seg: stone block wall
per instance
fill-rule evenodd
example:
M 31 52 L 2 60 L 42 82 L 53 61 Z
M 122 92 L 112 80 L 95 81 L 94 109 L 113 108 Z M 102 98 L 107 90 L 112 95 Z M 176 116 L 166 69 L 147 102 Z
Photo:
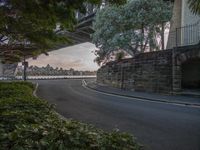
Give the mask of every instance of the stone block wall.
M 134 58 L 122 60 L 118 62 L 111 62 L 99 69 L 97 73 L 97 82 L 106 84 L 112 86 L 124 89 L 140 91 L 159 92 L 167 92 L 171 91 L 172 87 L 172 53 L 169 49 L 165 51 L 154 52 L 144 53 L 139 55 Z
M 115 87 L 129 90 L 144 91 L 150 92 L 169 93 L 176 93 L 181 91 L 183 87 L 182 86 L 182 81 L 185 77 L 183 64 L 184 64 L 190 61 L 196 62 L 196 61 L 200 62 L 200 43 L 195 45 L 180 47 L 168 50 L 154 52 L 144 53 L 140 54 L 135 57 L 130 59 L 126 59 L 116 62 L 117 61 L 108 63 L 100 68 L 97 72 L 97 82 L 109 85 Z M 200 72 L 200 66 L 196 65 L 190 67 L 193 68 L 193 72 Z M 198 78 L 197 75 L 192 74 L 189 76 Z
M 172 88 L 172 55 L 171 51 L 158 51 L 160 52 L 155 52 L 142 54 L 136 57 L 135 60 L 135 75 L 134 79 L 135 81 L 135 90 L 141 91 L 160 92 L 170 92 Z

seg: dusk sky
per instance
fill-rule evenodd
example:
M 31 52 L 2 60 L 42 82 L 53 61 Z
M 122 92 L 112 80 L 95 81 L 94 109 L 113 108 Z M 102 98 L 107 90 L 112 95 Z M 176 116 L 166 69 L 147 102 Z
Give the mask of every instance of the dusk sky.
M 98 65 L 95 63 L 94 62 L 95 56 L 93 52 L 91 52 L 95 50 L 95 46 L 91 43 L 85 43 L 81 44 L 60 49 L 55 51 L 49 52 L 49 56 L 43 55 L 43 54 L 39 56 L 36 60 L 30 59 L 28 59 L 29 63 L 29 66 L 33 65 L 41 67 L 41 66 L 45 66 L 48 64 L 55 68 L 56 67 L 61 67 L 65 69 L 68 69 L 73 68 L 76 70 L 92 70 L 90 71 L 96 70 L 98 69 Z

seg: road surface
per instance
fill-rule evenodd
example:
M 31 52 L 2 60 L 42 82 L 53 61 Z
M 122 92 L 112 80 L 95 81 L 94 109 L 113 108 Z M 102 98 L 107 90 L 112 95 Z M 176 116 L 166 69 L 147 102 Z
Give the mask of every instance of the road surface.
M 52 104 L 56 104 L 56 110 L 62 115 L 67 118 L 72 118 L 83 122 L 92 124 L 99 128 L 110 130 L 117 128 L 121 131 L 125 131 L 133 134 L 141 144 L 143 144 L 146 150 L 200 150 L 200 108 L 195 108 L 162 103 L 158 103 L 145 101 L 136 100 L 134 99 L 103 94 L 89 89 L 82 86 L 82 80 L 70 79 L 64 80 L 44 80 L 34 81 L 39 83 L 37 94 L 38 96 L 47 100 Z

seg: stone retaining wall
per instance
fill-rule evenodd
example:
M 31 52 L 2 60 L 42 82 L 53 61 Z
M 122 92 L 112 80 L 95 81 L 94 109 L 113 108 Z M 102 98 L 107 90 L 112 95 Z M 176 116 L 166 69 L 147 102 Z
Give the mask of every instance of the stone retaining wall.
M 176 91 L 181 91 L 181 64 L 188 59 L 193 59 L 191 58 L 196 57 L 200 58 L 200 45 L 195 45 L 197 46 L 192 46 L 179 48 L 171 50 L 167 50 L 154 52 L 145 53 L 137 55 L 135 58 L 120 60 L 122 61 L 108 63 L 100 68 L 97 72 L 97 82 L 109 85 L 114 87 L 131 90 L 142 91 L 153 92 L 166 93 L 170 93 Z

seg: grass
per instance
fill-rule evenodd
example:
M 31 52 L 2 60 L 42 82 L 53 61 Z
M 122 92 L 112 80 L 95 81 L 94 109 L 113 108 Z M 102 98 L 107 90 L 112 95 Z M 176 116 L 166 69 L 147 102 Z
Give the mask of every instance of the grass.
M 0 82 L 0 149 L 11 150 L 34 150 L 38 149 L 43 150 L 49 149 L 47 150 L 141 150 L 141 146 L 136 142 L 133 136 L 126 133 L 121 133 L 117 131 L 107 132 L 86 124 L 72 120 L 64 120 L 59 117 L 55 112 L 53 107 L 47 101 L 37 98 L 32 95 L 34 88 L 34 84 L 27 82 Z

